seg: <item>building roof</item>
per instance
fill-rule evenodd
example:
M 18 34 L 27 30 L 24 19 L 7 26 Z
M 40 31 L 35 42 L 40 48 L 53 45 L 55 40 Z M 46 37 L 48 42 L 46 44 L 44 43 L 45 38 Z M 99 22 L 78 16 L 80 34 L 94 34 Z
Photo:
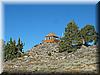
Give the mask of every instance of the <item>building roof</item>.
M 54 33 L 48 33 L 50 34 L 46 35 L 46 37 L 54 36 L 55 37 L 59 37 Z

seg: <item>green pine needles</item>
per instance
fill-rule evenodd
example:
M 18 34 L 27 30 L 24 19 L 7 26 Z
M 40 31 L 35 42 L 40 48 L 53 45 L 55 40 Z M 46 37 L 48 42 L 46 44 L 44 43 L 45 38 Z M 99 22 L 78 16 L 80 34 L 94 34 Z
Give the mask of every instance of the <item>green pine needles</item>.
M 85 43 L 91 41 L 92 40 L 96 41 L 97 40 L 96 36 L 96 32 L 94 26 L 90 25 L 87 25 L 83 28 L 79 30 L 79 28 L 76 23 L 72 20 L 72 21 L 69 22 L 65 28 L 65 31 L 63 37 L 60 38 L 61 42 L 60 40 L 59 46 L 60 44 L 59 51 L 60 52 L 62 52 L 67 51 L 68 53 L 71 52 L 75 51 L 83 45 L 83 41 L 84 39 Z
M 14 58 L 19 57 L 20 57 L 23 52 L 22 50 L 24 45 L 23 44 L 21 40 L 20 39 L 19 37 L 17 45 L 15 40 L 12 40 L 12 38 L 10 38 L 10 41 L 9 41 L 3 45 L 4 49 L 3 48 L 4 52 L 4 61 L 11 60 Z

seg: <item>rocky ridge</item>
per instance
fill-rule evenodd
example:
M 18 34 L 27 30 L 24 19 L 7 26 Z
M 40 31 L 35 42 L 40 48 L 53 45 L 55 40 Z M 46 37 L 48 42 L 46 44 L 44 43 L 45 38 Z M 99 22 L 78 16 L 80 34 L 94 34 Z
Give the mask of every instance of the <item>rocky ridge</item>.
M 34 47 L 21 57 L 13 59 L 12 61 L 6 61 L 4 64 L 4 71 L 13 72 L 20 72 L 18 71 L 23 72 L 93 72 L 97 73 L 98 71 L 97 67 L 98 65 L 97 56 L 98 58 L 97 49 L 97 48 L 92 46 L 90 47 L 81 46 L 83 47 L 79 49 L 77 49 L 77 51 L 70 53 L 64 52 L 60 53 L 58 52 L 59 48 L 58 49 L 59 45 L 58 44 L 48 43 L 43 43 L 39 45 L 35 47 Z

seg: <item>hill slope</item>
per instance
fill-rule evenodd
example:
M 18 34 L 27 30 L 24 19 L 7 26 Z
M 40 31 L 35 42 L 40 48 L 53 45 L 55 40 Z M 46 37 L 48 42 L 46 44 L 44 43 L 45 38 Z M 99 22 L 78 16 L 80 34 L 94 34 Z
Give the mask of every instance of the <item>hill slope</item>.
M 61 53 L 58 52 L 59 49 L 58 48 L 59 45 L 57 44 L 43 43 L 39 45 L 35 47 L 34 47 L 24 55 L 22 57 L 13 59 L 12 61 L 8 61 L 4 63 L 4 71 L 17 72 L 97 72 L 97 48 L 89 47 L 83 47 L 80 49 L 79 49 L 75 52 L 69 53 L 65 52 Z

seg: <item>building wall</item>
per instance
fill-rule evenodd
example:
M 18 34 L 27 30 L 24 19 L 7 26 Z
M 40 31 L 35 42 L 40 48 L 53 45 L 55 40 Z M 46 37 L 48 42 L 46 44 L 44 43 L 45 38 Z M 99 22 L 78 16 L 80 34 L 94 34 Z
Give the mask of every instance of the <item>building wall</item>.
M 49 40 L 45 40 L 42 42 L 52 43 L 56 43 L 60 41 L 60 40 L 51 39 Z

